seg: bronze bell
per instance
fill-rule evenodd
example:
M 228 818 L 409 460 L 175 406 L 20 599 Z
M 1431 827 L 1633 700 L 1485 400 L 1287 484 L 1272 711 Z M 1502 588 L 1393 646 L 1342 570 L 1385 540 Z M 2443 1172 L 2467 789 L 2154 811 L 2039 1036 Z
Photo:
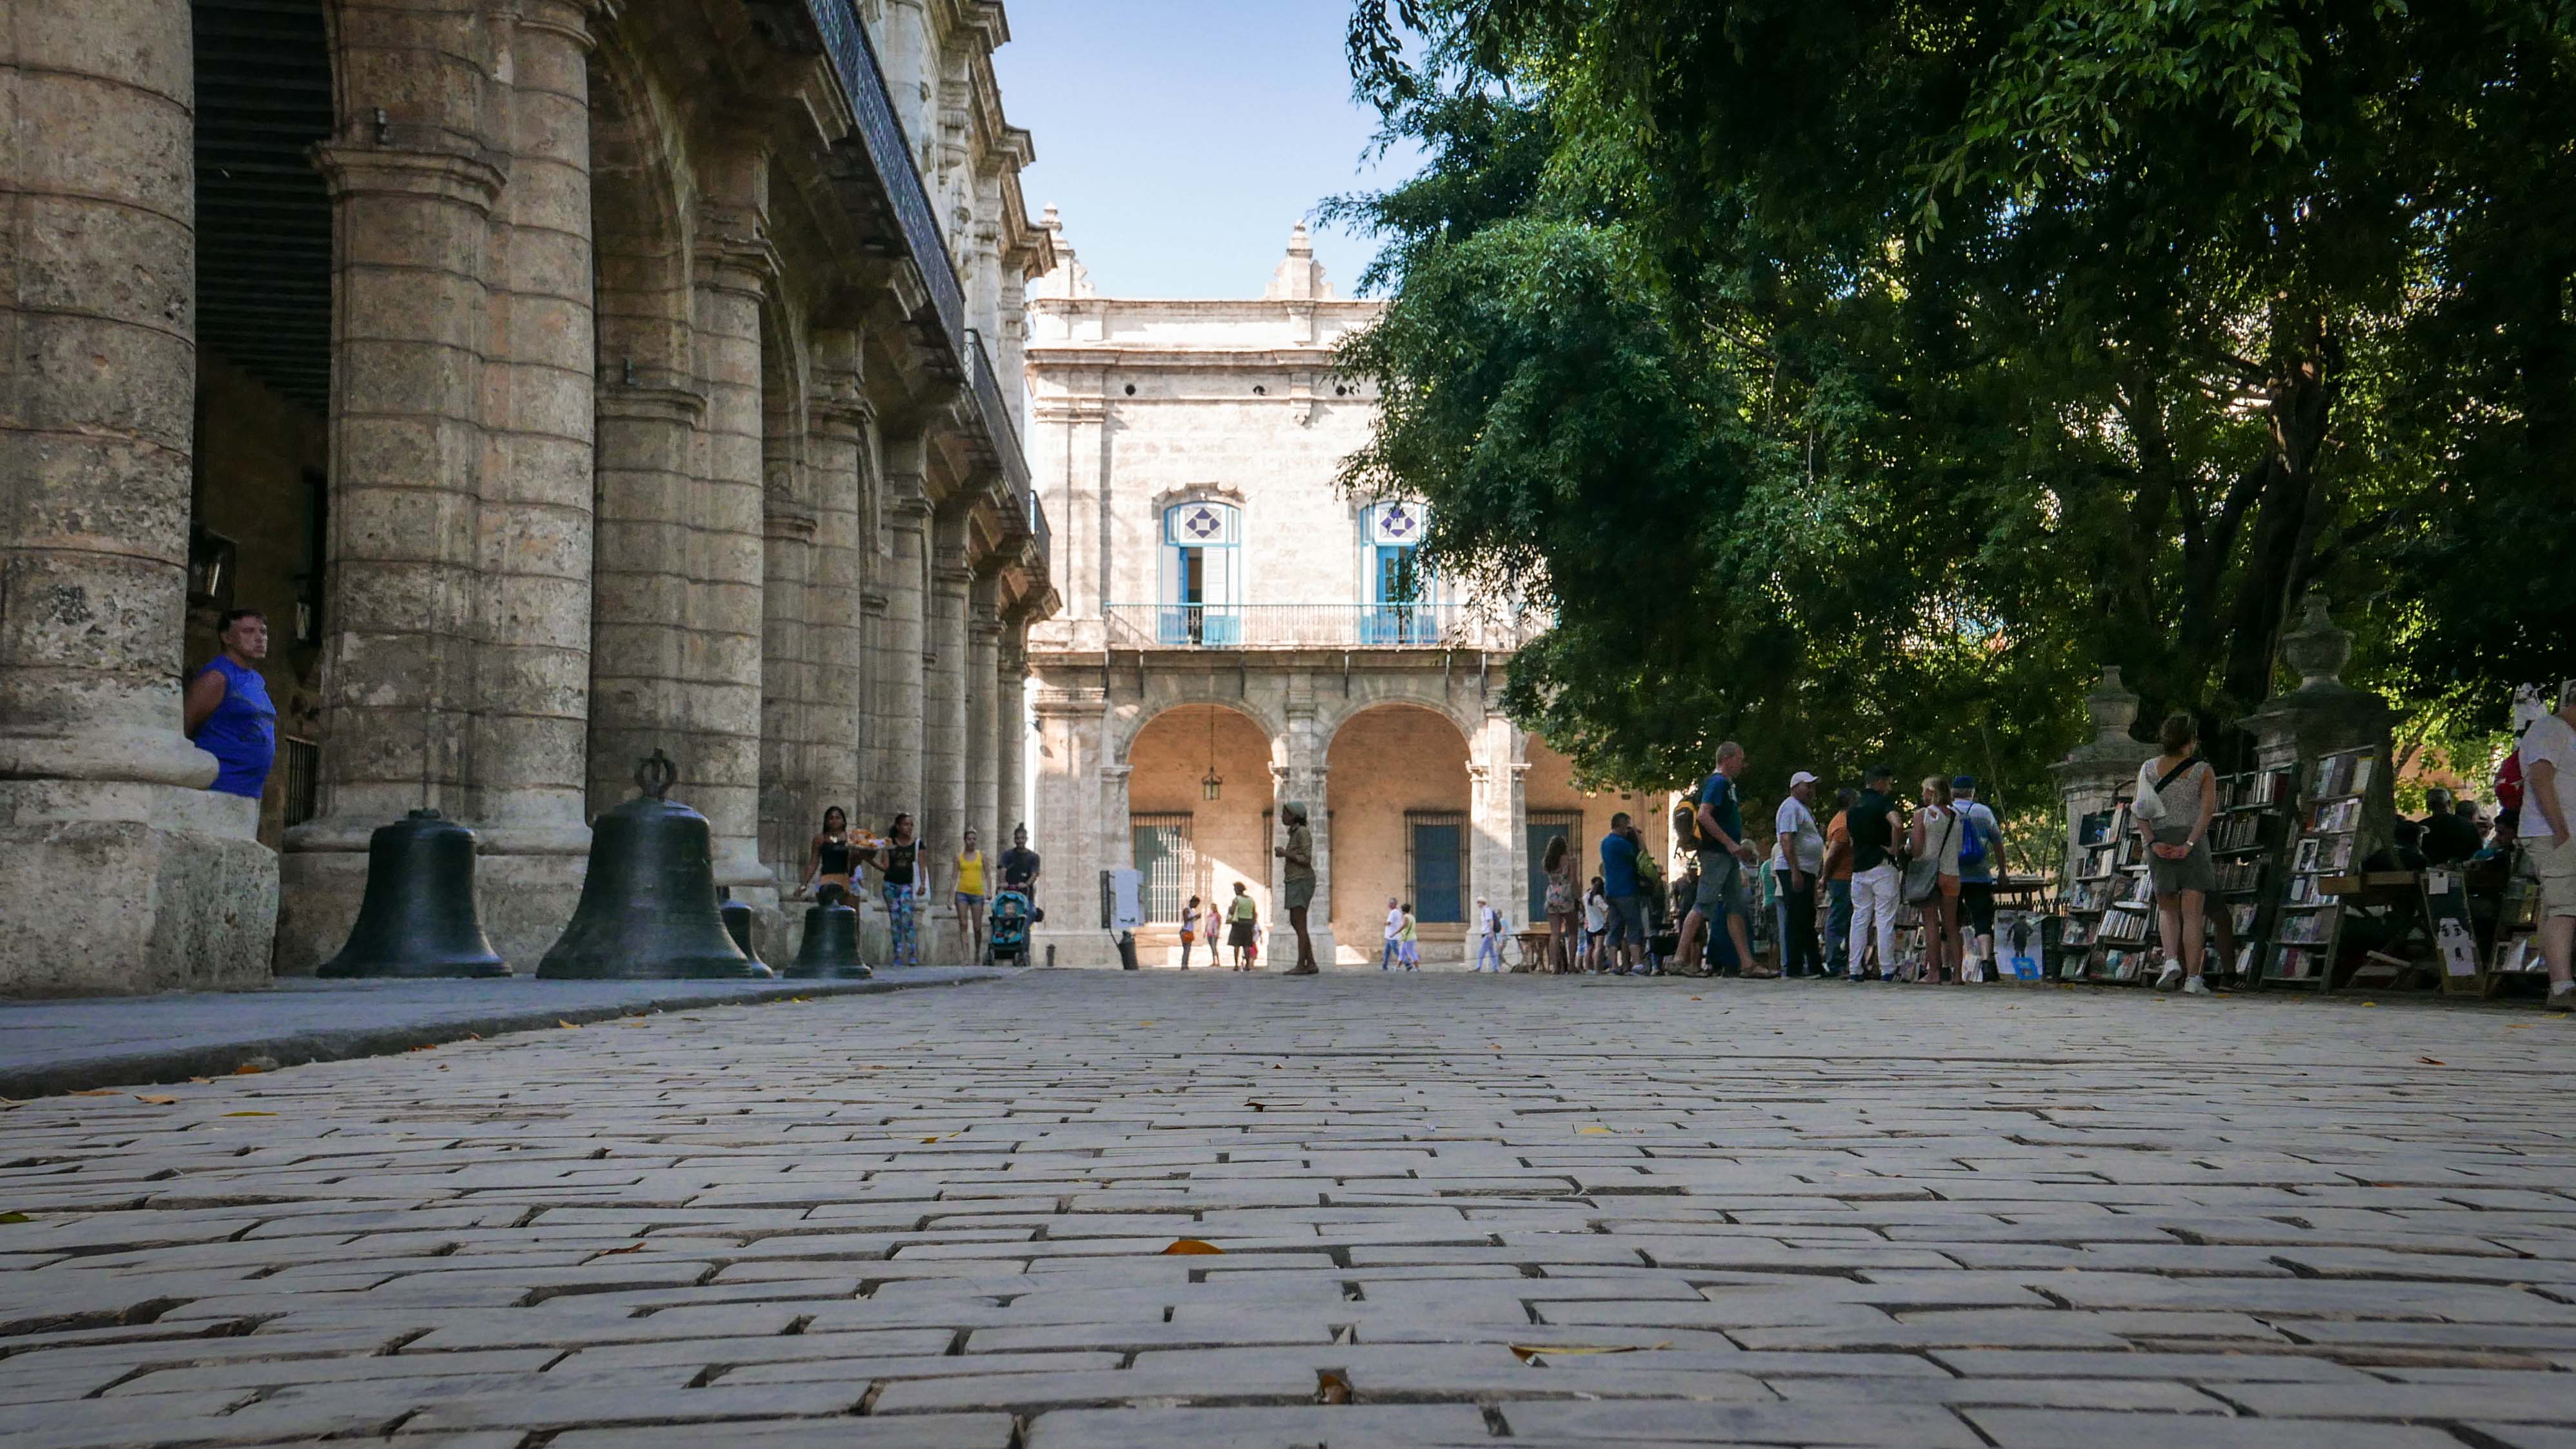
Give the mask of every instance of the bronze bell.
M 734 899 L 729 888 L 719 886 L 718 891 L 720 916 L 728 934 L 747 958 L 756 963 L 764 964 L 755 947 L 753 912 L 748 905 Z
M 807 910 L 803 938 L 794 965 L 783 974 L 795 978 L 872 979 L 873 971 L 859 961 L 857 951 L 858 912 L 843 901 L 843 888 L 828 884 L 818 891 L 817 903 Z
M 487 939 L 477 917 L 474 887 L 476 835 L 469 829 L 446 819 L 436 810 L 420 809 L 371 833 L 365 889 L 359 913 L 343 949 L 316 973 L 325 978 L 507 977 L 513 973 Z
M 677 769 L 659 749 L 638 767 L 636 779 L 642 793 L 596 820 L 588 871 L 574 917 L 538 965 L 539 979 L 667 979 L 766 978 L 774 973 L 745 955 L 725 929 L 713 880 L 710 827 L 703 815 L 664 798 L 677 777 Z

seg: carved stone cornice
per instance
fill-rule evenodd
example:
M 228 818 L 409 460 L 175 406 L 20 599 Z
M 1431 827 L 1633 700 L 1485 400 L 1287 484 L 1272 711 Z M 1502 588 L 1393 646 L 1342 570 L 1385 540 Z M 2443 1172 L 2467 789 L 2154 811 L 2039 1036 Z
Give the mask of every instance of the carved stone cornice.
M 430 198 L 464 206 L 488 217 L 507 181 L 506 170 L 483 158 L 452 149 L 366 146 L 328 141 L 311 147 L 310 155 L 323 176 L 333 201 L 366 196 L 390 196 L 416 200 Z

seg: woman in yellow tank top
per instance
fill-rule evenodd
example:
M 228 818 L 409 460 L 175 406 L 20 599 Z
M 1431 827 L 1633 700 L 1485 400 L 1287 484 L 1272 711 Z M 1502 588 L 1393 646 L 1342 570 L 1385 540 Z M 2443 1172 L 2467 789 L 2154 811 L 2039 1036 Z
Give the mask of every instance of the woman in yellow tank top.
M 956 858 L 954 901 L 961 930 L 968 948 L 968 961 L 982 961 L 984 946 L 986 889 L 985 882 L 985 859 L 979 848 L 977 831 L 970 827 L 964 833 L 963 848 Z

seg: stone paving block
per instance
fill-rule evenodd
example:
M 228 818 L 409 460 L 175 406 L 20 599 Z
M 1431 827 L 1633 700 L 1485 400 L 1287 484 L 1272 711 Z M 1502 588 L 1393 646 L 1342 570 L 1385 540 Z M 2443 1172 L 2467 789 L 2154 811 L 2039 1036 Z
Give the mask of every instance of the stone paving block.
M 510 1427 L 535 1430 L 819 1417 L 855 1413 L 865 1389 L 831 1384 L 766 1385 L 744 1388 L 620 1388 L 603 1384 L 550 1389 L 471 1394 L 428 1401 L 403 1427 L 408 1431 Z
M 1978 1408 L 1962 1410 L 2001 1449 L 2171 1449 L 2180 1441 L 2199 1449 L 2407 1449 L 2459 1449 L 2461 1440 L 2438 1428 L 2408 1425 L 2335 1423 L 2289 1420 L 2193 1417 L 2185 1425 L 2165 1416 L 2040 1409 Z
M 1492 1444 L 1493 1437 L 1480 1410 L 1470 1405 L 1392 1406 L 1355 1405 L 1272 1408 L 1158 1408 L 1129 1411 L 1060 1410 L 1039 1414 L 1032 1423 L 1026 1449 L 1212 1449 L 1327 1449 L 1331 1446 L 1367 1446 L 1371 1449 L 1405 1449 Z
M 1873 1449 L 1982 1449 L 1984 1442 L 1955 1415 L 1941 1409 L 1807 1404 L 1663 1403 L 1630 1401 L 1614 1403 L 1531 1402 L 1510 1404 L 1501 1410 L 1515 1438 L 1562 1439 L 1578 1442 L 1680 1444 L 1792 1444 L 1810 1446 L 1869 1446 Z
M 725 1449 L 1008 1449 L 1014 1433 L 1013 1419 L 1004 1413 L 944 1415 L 913 1415 L 894 1422 L 847 1418 L 791 1423 L 727 1422 L 716 1430 L 701 1426 L 572 1431 L 553 1438 L 548 1449 L 710 1449 L 711 1442 Z M 400 1449 L 413 1449 L 408 1436 Z

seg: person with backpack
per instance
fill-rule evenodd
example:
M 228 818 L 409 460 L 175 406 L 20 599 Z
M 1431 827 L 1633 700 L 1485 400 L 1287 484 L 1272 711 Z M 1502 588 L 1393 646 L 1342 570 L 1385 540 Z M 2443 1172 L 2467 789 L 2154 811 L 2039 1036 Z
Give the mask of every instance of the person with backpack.
M 1919 807 L 1912 822 L 1904 884 L 1904 901 L 1919 908 L 1926 949 L 1917 982 L 1938 983 L 1946 967 L 1953 985 L 1964 981 L 1964 954 L 1959 915 L 1961 888 L 1959 855 L 1963 842 L 1959 817 L 1944 804 L 1948 798 L 1945 782 L 1936 775 L 1922 780 Z
M 1486 971 L 1490 960 L 1491 970 L 1498 974 L 1504 971 L 1502 944 L 1507 929 L 1499 912 L 1481 895 L 1476 901 L 1474 971 Z
M 1962 831 L 1959 860 L 1961 924 L 1968 948 L 1969 980 L 1980 980 L 1996 960 L 1994 936 L 1995 902 L 1995 868 L 2002 856 L 2000 822 L 1991 808 L 1976 799 L 1977 783 L 1972 775 L 1960 774 L 1951 780 L 1951 811 L 1959 820 Z

